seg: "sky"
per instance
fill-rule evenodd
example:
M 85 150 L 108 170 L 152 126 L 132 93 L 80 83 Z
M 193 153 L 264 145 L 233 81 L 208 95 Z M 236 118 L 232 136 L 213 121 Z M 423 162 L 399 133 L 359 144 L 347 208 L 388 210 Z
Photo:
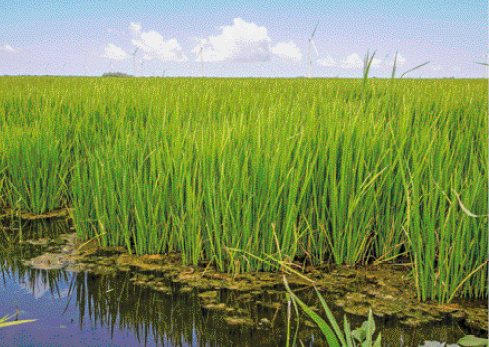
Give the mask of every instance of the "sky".
M 403 77 L 422 78 L 487 78 L 488 68 L 474 62 L 486 63 L 488 50 L 488 2 L 479 0 L 413 0 L 409 1 L 399 0 L 318 0 L 298 1 L 284 0 L 269 2 L 253 0 L 243 1 L 216 1 L 206 0 L 156 1 L 74 0 L 70 1 L 0 0 L 0 75 L 78 75 L 99 76 L 106 72 L 122 72 L 138 76 L 193 77 L 281 77 L 309 76 L 322 78 L 333 77 L 362 78 L 365 55 L 375 53 L 368 77 L 391 78 L 396 53 L 396 77 L 413 68 L 429 61 L 426 65 L 408 73 Z

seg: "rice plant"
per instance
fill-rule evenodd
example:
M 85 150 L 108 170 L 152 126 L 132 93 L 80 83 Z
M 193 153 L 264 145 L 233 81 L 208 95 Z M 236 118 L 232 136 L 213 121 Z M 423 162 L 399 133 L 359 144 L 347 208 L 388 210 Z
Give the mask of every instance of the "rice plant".
M 414 80 L 397 78 L 368 80 L 368 64 L 373 60 L 367 57 L 363 80 L 347 79 L 302 80 L 286 79 L 206 79 L 197 83 L 192 79 L 104 79 L 20 77 L 0 77 L 0 130 L 3 141 L 0 145 L 0 203 L 41 215 L 57 208 L 69 208 L 79 235 L 84 241 L 96 236 L 104 246 L 124 246 L 133 254 L 180 252 L 185 264 L 197 264 L 202 260 L 211 260 L 222 272 L 275 271 L 281 267 L 249 255 L 279 257 L 289 261 L 306 256 L 314 264 L 329 262 L 348 264 L 394 261 L 410 258 L 420 300 L 450 301 L 459 296 L 478 298 L 487 297 L 487 195 L 487 80 Z

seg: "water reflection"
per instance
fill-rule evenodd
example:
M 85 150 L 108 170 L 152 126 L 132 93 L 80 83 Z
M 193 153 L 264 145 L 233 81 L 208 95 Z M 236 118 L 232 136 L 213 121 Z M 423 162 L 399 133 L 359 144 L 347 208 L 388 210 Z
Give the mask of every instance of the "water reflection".
M 10 245 L 6 237 L 15 240 L 15 236 L 0 233 L 0 264 L 3 282 L 0 286 L 0 317 L 18 311 L 18 319 L 40 319 L 35 322 L 3 329 L 0 338 L 0 346 L 178 346 L 251 346 L 255 347 L 286 346 L 286 310 L 258 305 L 252 301 L 242 301 L 237 298 L 243 293 L 227 290 L 220 291 L 220 299 L 230 307 L 243 310 L 254 322 L 266 317 L 272 324 L 272 329 L 259 329 L 246 326 L 232 326 L 226 323 L 223 312 L 205 310 L 200 303 L 196 292 L 185 293 L 179 292 L 182 285 L 165 281 L 164 285 L 172 290 L 168 292 L 160 292 L 136 285 L 128 279 L 134 275 L 126 272 L 109 275 L 97 275 L 83 272 L 73 273 L 60 270 L 53 271 L 37 270 L 23 266 L 20 260 L 34 258 L 42 253 L 41 246 L 25 245 Z M 410 329 L 393 322 L 376 319 L 377 329 L 382 332 L 383 346 L 401 346 L 400 336 L 403 346 L 438 346 L 437 343 L 424 342 L 433 340 L 454 342 L 465 334 L 456 324 L 433 324 L 423 329 Z M 42 235 L 52 237 L 67 232 L 69 225 L 59 221 L 55 223 L 44 223 L 42 227 L 29 225 L 23 226 L 23 236 L 27 238 L 33 234 L 39 237 L 39 227 L 45 231 Z M 298 335 L 306 346 L 327 346 L 319 330 L 304 327 L 304 315 L 299 326 Z M 318 304 L 315 291 L 304 290 L 297 293 L 302 300 L 311 306 Z M 270 303 L 283 300 L 283 294 L 269 290 L 260 297 L 261 302 Z M 359 326 L 365 319 L 347 316 L 353 327 Z M 296 334 L 297 325 L 294 319 L 291 326 L 291 336 Z M 343 322 L 343 313 L 339 311 L 334 313 L 339 322 Z

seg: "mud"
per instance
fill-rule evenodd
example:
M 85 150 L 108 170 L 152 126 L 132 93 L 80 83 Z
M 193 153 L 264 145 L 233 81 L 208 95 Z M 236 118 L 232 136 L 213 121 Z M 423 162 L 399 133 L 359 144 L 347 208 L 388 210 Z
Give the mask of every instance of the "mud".
M 314 291 L 312 284 L 316 286 L 322 296 L 329 302 L 356 316 L 367 317 L 370 307 L 376 317 L 387 319 L 396 318 L 403 324 L 413 327 L 451 319 L 475 333 L 488 333 L 488 313 L 486 301 L 456 300 L 449 304 L 440 304 L 436 302 L 421 302 L 417 300 L 413 277 L 409 276 L 410 270 L 409 266 L 388 264 L 373 266 L 343 266 L 327 264 L 315 267 L 309 266 L 303 268 L 300 274 L 282 272 L 276 273 L 258 273 L 235 274 L 220 273 L 211 265 L 205 262 L 196 266 L 183 266 L 179 254 L 134 256 L 127 254 L 123 248 L 101 248 L 95 240 L 83 243 L 77 241 L 75 233 L 61 235 L 53 240 L 46 239 L 24 242 L 45 246 L 48 252 L 25 263 L 26 265 L 41 269 L 62 269 L 75 272 L 86 271 L 102 275 L 126 272 L 134 274 L 130 280 L 137 285 L 148 287 L 156 291 L 171 293 L 168 282 L 181 283 L 180 292 L 197 291 L 204 310 L 226 313 L 225 322 L 229 325 L 255 325 L 260 330 L 273 324 L 266 318 L 256 322 L 247 318 L 246 311 L 227 306 L 221 299 L 221 290 L 226 289 L 236 293 L 236 300 L 245 303 L 251 303 L 264 309 L 279 309 L 287 305 L 282 276 L 286 276 L 289 286 L 295 291 L 305 290 Z M 253 299 L 265 293 L 276 294 L 276 302 L 266 303 Z M 323 310 L 319 304 L 311 308 L 320 314 Z M 305 320 L 306 325 L 314 325 L 312 322 Z M 302 265 L 296 262 L 297 268 Z

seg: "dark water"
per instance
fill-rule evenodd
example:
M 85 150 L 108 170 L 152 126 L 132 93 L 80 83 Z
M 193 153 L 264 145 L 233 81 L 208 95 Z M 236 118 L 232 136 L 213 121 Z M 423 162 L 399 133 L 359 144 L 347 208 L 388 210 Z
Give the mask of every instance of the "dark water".
M 248 311 L 248 316 L 256 321 L 267 317 L 275 326 L 269 329 L 230 326 L 224 320 L 224 313 L 202 309 L 196 291 L 188 293 L 179 293 L 180 284 L 166 283 L 173 289 L 170 295 L 135 285 L 128 280 L 134 274 L 122 272 L 115 275 L 97 275 L 86 273 L 72 273 L 61 270 L 52 271 L 38 270 L 25 267 L 21 264 L 20 259 L 29 259 L 42 253 L 41 247 L 29 245 L 10 247 L 3 235 L 0 256 L 2 282 L 0 286 L 0 317 L 17 312 L 16 319 L 38 319 L 38 321 L 0 329 L 0 346 L 224 346 L 286 346 L 287 310 L 259 307 L 252 302 L 244 303 L 236 300 L 240 293 L 226 290 L 221 291 L 220 300 L 231 307 L 238 307 Z M 425 341 L 441 341 L 453 343 L 466 334 L 456 323 L 432 324 L 422 328 L 409 328 L 392 321 L 376 320 L 377 331 L 382 332 L 383 346 L 401 346 L 401 336 L 403 346 L 442 346 L 438 343 L 430 343 Z M 297 334 L 305 346 L 326 346 L 319 330 L 305 327 L 303 322 L 298 327 L 294 318 L 291 324 L 291 336 Z M 313 290 L 306 290 L 298 293 L 300 298 L 309 305 L 316 304 L 316 295 Z M 270 302 L 284 294 L 269 292 L 254 300 Z M 352 327 L 357 328 L 364 320 L 347 315 Z M 344 314 L 339 310 L 335 315 L 341 328 Z M 66 233 L 66 229 L 58 231 L 51 225 L 48 233 Z

